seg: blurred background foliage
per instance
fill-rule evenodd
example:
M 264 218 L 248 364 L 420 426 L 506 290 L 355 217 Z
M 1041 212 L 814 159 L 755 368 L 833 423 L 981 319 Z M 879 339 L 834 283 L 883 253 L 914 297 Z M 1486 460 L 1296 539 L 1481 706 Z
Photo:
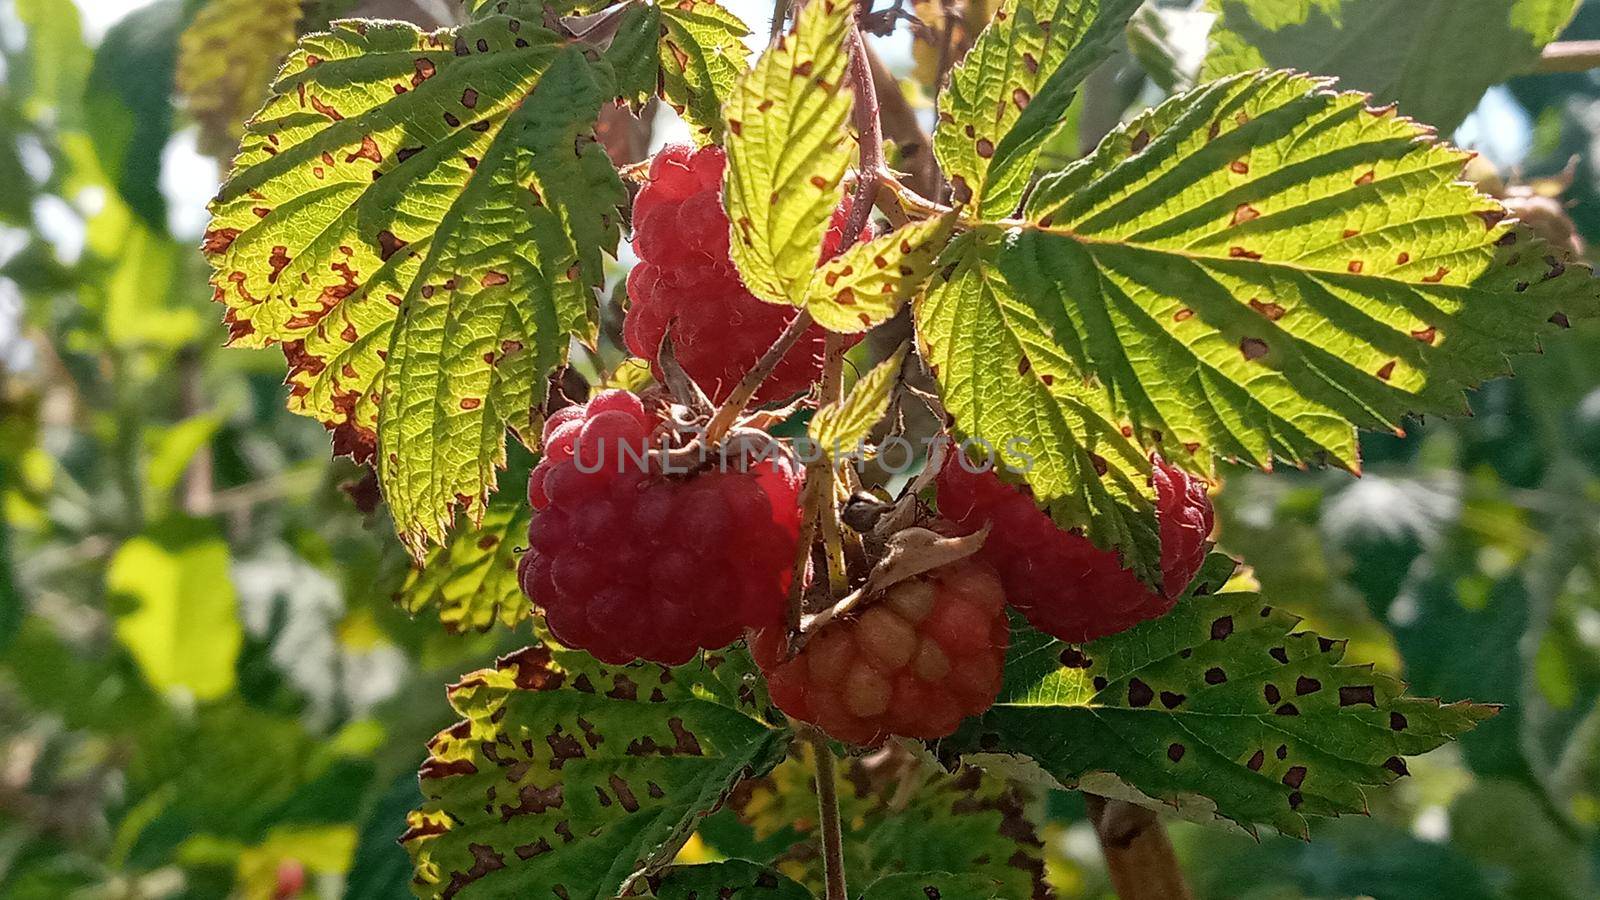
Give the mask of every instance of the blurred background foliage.
M 0 898 L 386 898 L 406 895 L 410 866 L 394 839 L 418 797 L 415 774 L 426 738 L 450 722 L 442 685 L 533 638 L 523 619 L 520 595 L 494 562 L 522 529 L 515 486 L 528 461 L 516 460 L 488 524 L 510 538 L 498 546 L 463 541 L 414 574 L 382 513 L 369 474 L 330 454 L 321 428 L 284 410 L 282 362 L 272 354 L 226 351 L 196 245 L 227 154 L 293 36 L 347 13 L 446 23 L 458 7 L 441 0 L 0 0 Z M 1311 844 L 1174 823 L 1172 835 L 1199 897 L 1592 898 L 1600 891 L 1600 333 L 1575 329 L 1472 398 L 1473 418 L 1410 423 L 1404 436 L 1368 435 L 1362 479 L 1335 472 L 1230 473 L 1220 494 L 1222 547 L 1251 561 L 1262 588 L 1324 633 L 1351 637 L 1351 656 L 1401 674 L 1419 694 L 1502 702 L 1506 710 L 1459 743 L 1419 760 L 1396 789 L 1372 796 L 1371 817 L 1317 823 Z M 883 870 L 975 855 L 999 834 L 1026 849 L 1006 877 L 1019 896 L 1108 897 L 1097 845 L 1077 796 L 1030 793 L 991 779 L 937 775 L 893 754 L 859 761 L 842 775 L 856 864 Z M 1600 234 L 1600 73 L 1511 76 L 1478 98 L 1455 138 L 1482 153 L 1470 175 L 1581 251 Z M 1152 3 L 1130 32 L 1130 48 L 1099 70 L 1052 154 L 1072 158 L 1126 113 L 1194 80 L 1205 54 L 1206 3 Z M 767 852 L 804 880 L 816 851 L 803 756 L 740 791 L 683 851 L 694 860 Z M 939 59 L 961 51 L 992 5 L 915 1 L 919 21 L 876 41 L 923 119 Z M 684 133 L 669 113 L 606 117 L 603 139 L 620 161 Z M 601 347 L 578 354 L 579 371 L 609 370 L 617 360 L 614 309 Z M 1600 1 L 1584 4 L 1563 39 L 1600 39 Z M 885 813 L 916 805 L 925 831 L 908 840 Z M 768 6 L 730 3 L 764 36 Z

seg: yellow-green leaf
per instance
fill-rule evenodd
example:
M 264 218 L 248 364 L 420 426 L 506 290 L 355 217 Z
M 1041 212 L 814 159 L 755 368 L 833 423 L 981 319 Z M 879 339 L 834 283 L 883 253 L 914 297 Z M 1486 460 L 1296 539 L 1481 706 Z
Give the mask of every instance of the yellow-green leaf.
M 230 153 L 242 137 L 246 120 L 261 107 L 275 71 L 294 45 L 303 7 L 301 0 L 212 0 L 199 10 L 180 38 L 176 80 L 189 112 L 200 125 L 200 146 L 203 152 L 220 157 Z
M 853 246 L 815 270 L 803 302 L 818 323 L 833 331 L 847 333 L 868 330 L 892 316 L 918 293 L 931 273 L 955 223 L 954 212 L 926 220 L 910 223 L 887 234 Z
M 940 101 L 939 121 L 934 136 L 934 150 L 951 183 L 955 199 L 987 217 L 1006 217 L 1016 210 L 1031 179 L 1040 149 L 1061 124 L 1078 85 L 1110 52 L 1142 0 L 1006 0 L 965 59 L 954 71 Z
M 185 690 L 198 700 L 212 700 L 230 693 L 235 683 L 235 664 L 244 640 L 231 576 L 228 546 L 212 525 L 195 520 L 171 520 L 125 542 L 112 558 L 106 573 L 106 589 L 116 615 L 115 631 L 150 684 L 160 691 Z
M 852 145 L 845 127 L 852 103 L 844 81 L 848 58 L 844 45 L 856 8 L 849 0 L 817 0 L 804 6 L 793 32 L 780 37 L 762 56 L 725 107 L 728 161 L 723 191 L 731 225 L 731 255 L 750 293 L 771 303 L 800 306 L 816 268 L 828 222 L 841 197 L 840 183 L 848 166 Z
M 809 440 L 829 454 L 848 453 L 864 443 L 887 412 L 909 345 L 904 345 L 887 359 L 876 366 L 855 384 L 848 395 L 838 402 L 824 406 L 816 412 L 808 427 Z

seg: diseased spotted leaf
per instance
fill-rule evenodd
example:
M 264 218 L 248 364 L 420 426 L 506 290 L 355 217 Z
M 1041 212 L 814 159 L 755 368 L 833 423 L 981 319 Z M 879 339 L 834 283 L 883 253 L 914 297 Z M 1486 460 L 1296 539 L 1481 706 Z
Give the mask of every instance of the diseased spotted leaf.
M 658 879 L 652 879 L 652 895 L 659 900 L 762 900 L 812 900 L 813 894 L 803 886 L 774 870 L 746 860 L 735 859 L 707 864 L 676 866 L 668 870 Z
M 541 22 L 545 16 L 575 16 L 595 12 L 609 5 L 601 0 L 460 0 L 466 18 L 471 21 L 500 16 L 518 17 L 526 21 Z
M 817 266 L 824 233 L 841 196 L 840 184 L 847 167 L 852 147 L 845 126 L 852 104 L 844 81 L 848 59 L 844 44 L 856 6 L 848 0 L 821 0 L 804 5 L 793 31 L 780 37 L 762 56 L 725 106 L 727 162 L 723 193 L 731 225 L 731 256 L 749 292 L 771 303 L 799 306 Z
M 937 259 L 955 224 L 954 212 L 926 220 L 909 223 L 887 234 L 854 245 L 816 268 L 806 291 L 804 305 L 818 322 L 830 330 L 847 333 L 865 331 L 888 319 L 921 290 L 934 269 Z
M 1355 427 L 1397 429 L 1405 414 L 1463 412 L 1463 389 L 1507 370 L 1506 354 L 1536 350 L 1540 333 L 1596 313 L 1600 283 L 1503 219 L 1501 206 L 1457 180 L 1465 154 L 1428 141 L 1426 131 L 1388 111 L 1367 109 L 1360 96 L 1330 92 L 1327 81 L 1281 71 L 1235 76 L 1180 96 L 1115 131 L 1092 156 L 1039 181 L 1021 226 L 981 226 L 951 245 L 949 276 L 937 280 L 917 312 L 927 358 L 935 364 L 959 432 L 997 444 L 1024 437 L 1037 455 L 1024 469 L 1036 496 L 1065 525 L 1082 525 L 1097 543 L 1119 547 L 1138 570 L 1152 559 L 1124 509 L 1141 510 L 1144 464 L 1131 441 L 1157 448 L 1169 460 L 1208 472 L 1220 457 L 1269 467 L 1274 459 L 1359 468 Z
M 924 900 L 949 897 L 965 900 L 1005 900 L 1012 896 L 1003 892 L 1001 885 L 980 875 L 939 872 L 916 872 L 889 875 L 874 881 L 860 896 L 860 900 Z
M 602 254 L 616 247 L 626 191 L 591 133 L 596 110 L 618 89 L 611 68 L 566 39 L 519 18 L 494 17 L 455 30 L 426 33 L 401 23 L 338 23 L 331 33 L 307 36 L 290 57 L 264 111 L 249 125 L 234 172 L 213 206 L 214 219 L 205 240 L 233 344 L 258 347 L 280 342 L 290 363 L 290 409 L 316 417 L 333 431 L 335 451 L 375 461 L 397 526 L 415 556 L 445 535 L 458 503 L 476 515 L 504 459 L 506 426 L 528 432 L 549 371 L 564 359 L 569 336 L 591 332 L 592 287 L 603 278 Z
M 1039 833 L 1044 811 L 1035 791 L 973 766 L 964 766 L 954 773 L 943 772 L 932 762 L 898 749 L 865 757 L 853 757 L 837 768 L 836 787 L 845 831 L 847 882 L 860 887 L 897 873 L 954 869 L 982 882 L 985 888 L 1007 898 L 1045 895 L 1044 845 Z M 801 742 L 771 774 L 742 783 L 728 803 L 765 849 L 778 848 L 778 869 L 815 890 L 821 890 L 814 779 L 813 748 Z M 901 789 L 908 782 L 917 788 L 911 793 Z M 968 897 L 960 892 L 944 896 Z
M 402 588 L 397 601 L 412 616 L 434 607 L 441 623 L 451 632 L 486 631 L 497 623 L 511 629 L 531 616 L 531 603 L 520 587 L 517 572 L 519 542 L 526 542 L 529 520 L 526 502 L 520 491 L 512 490 L 497 495 L 487 507 L 480 523 L 460 522 L 444 545 L 430 550 L 420 569 L 414 569 Z
M 686 0 L 661 9 L 660 63 L 662 96 L 686 120 L 696 144 L 722 142 L 725 130 L 722 109 L 747 72 L 745 38 L 750 29 L 737 16 L 712 0 Z
M 874 428 L 885 416 L 899 380 L 901 368 L 910 346 L 904 345 L 860 379 L 841 401 L 824 406 L 816 412 L 808 426 L 808 435 L 811 442 L 829 454 L 848 453 L 866 441 Z
M 494 668 L 472 673 L 450 689 L 451 704 L 465 719 L 433 738 L 420 773 L 425 804 L 409 816 L 404 842 L 416 866 L 413 888 L 419 897 L 565 896 L 573 900 L 609 900 L 671 860 L 700 817 L 719 803 L 743 773 L 763 774 L 783 757 L 790 733 L 768 723 L 781 720 L 769 707 L 743 651 L 712 654 L 678 669 L 643 663 L 621 668 L 600 665 L 586 654 L 559 649 L 529 648 L 500 660 Z
M 201 8 L 180 38 L 176 80 L 190 114 L 200 125 L 200 150 L 219 157 L 229 154 L 242 138 L 245 121 L 261 107 L 273 76 L 287 53 L 293 48 L 303 9 L 302 0 L 213 0 Z
M 662 24 L 663 11 L 658 5 L 638 3 L 623 6 L 615 33 L 606 45 L 603 56 L 612 71 L 615 82 L 611 89 L 614 99 L 636 110 L 640 109 L 657 90 L 662 68 L 658 45 Z
M 1194 454 L 1203 468 L 1220 456 L 1268 467 L 1273 455 L 1299 465 L 1323 458 L 1352 469 L 1358 466 L 1355 427 L 1394 429 L 1406 414 L 1464 412 L 1463 389 L 1507 372 L 1506 354 L 1537 350 L 1539 333 L 1600 311 L 1600 286 L 1586 267 L 1568 266 L 1539 241 L 1511 229 L 1499 204 L 1457 179 L 1468 154 L 1431 142 L 1427 130 L 1386 110 L 1369 109 L 1358 94 L 1330 92 L 1327 80 L 1281 72 L 1237 75 L 1180 96 L 1117 130 L 1089 158 L 1042 180 L 1025 213 L 1032 226 L 1009 235 L 996 265 L 1027 303 L 1051 321 L 1054 343 L 1104 383 L 1138 435 L 1175 460 Z
M 956 200 L 974 208 L 982 216 L 1002 218 L 1015 211 L 1032 176 L 1040 149 L 1061 124 L 1078 85 L 1110 52 L 1141 0 L 1006 0 L 965 59 L 953 70 L 948 87 L 941 96 L 939 121 L 934 136 L 934 150 L 950 181 Z
M 1448 704 L 1405 695 L 1402 683 L 1367 666 L 1342 664 L 1346 642 L 1295 629 L 1301 621 L 1252 591 L 1219 588 L 1233 571 L 1233 560 L 1215 554 L 1171 613 L 1114 636 L 1075 647 L 1027 629 L 1018 629 L 1008 659 L 1005 684 L 996 705 L 942 746 L 941 752 L 1021 754 L 1066 788 L 1113 777 L 1148 801 L 1206 810 L 1252 830 L 1258 822 L 1302 838 L 1308 834 L 1307 818 L 1365 811 L 1363 787 L 1388 784 L 1407 773 L 1405 758 L 1433 750 L 1493 714 L 1494 708 L 1465 702 Z
M 1398 102 L 1403 113 L 1450 133 L 1477 106 L 1488 87 L 1533 68 L 1544 45 L 1555 39 L 1571 19 L 1582 0 L 1495 0 L 1491 2 L 1452 0 L 1277 0 L 1268 4 L 1251 0 L 1208 0 L 1207 8 L 1218 15 L 1209 33 L 1211 47 L 1201 74 L 1206 80 L 1260 68 L 1292 68 L 1338 77 L 1344 86 L 1371 92 L 1379 103 Z

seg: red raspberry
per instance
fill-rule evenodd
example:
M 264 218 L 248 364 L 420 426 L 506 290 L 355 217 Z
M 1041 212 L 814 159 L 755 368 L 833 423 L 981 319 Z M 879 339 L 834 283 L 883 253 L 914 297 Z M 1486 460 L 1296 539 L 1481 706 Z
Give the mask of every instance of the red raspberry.
M 1037 628 L 1065 641 L 1079 643 L 1116 633 L 1168 612 L 1203 562 L 1214 521 L 1213 509 L 1203 483 L 1157 457 L 1152 474 L 1161 545 L 1162 591 L 1157 593 L 1122 566 L 1118 554 L 1100 549 L 1082 535 L 1062 530 L 1024 493 L 1000 480 L 992 470 L 969 472 L 960 459 L 949 459 L 937 477 L 939 512 L 969 531 L 991 521 L 992 529 L 978 556 L 994 565 L 1003 581 L 1008 599 Z
M 773 702 L 789 716 L 815 724 L 836 739 L 862 745 L 873 745 L 892 735 L 931 740 L 952 734 L 965 717 L 982 713 L 992 705 L 999 691 L 1009 632 L 1000 580 L 991 566 L 969 558 L 892 586 L 881 599 L 858 614 L 830 622 L 811 638 L 794 658 L 785 660 L 785 628 L 764 629 L 752 642 L 753 656 L 766 675 Z
M 786 465 L 764 459 L 749 471 L 709 470 L 683 477 L 648 472 L 640 461 L 655 422 L 634 394 L 611 389 L 597 394 L 584 406 L 567 408 L 552 415 L 545 426 L 544 457 L 529 476 L 528 495 L 534 514 L 529 529 L 530 548 L 521 560 L 519 574 L 523 590 L 543 609 L 551 633 L 564 645 L 585 650 L 606 663 L 620 664 L 643 658 L 669 664 L 683 664 L 699 650 L 722 647 L 741 637 L 745 629 L 781 623 L 799 534 L 799 475 Z
M 729 222 L 721 202 L 721 183 L 726 161 L 724 149 L 713 145 L 697 150 L 684 145 L 667 145 L 652 159 L 648 181 L 634 201 L 633 246 L 640 261 L 629 273 L 627 286 L 631 304 L 624 323 L 624 339 L 632 354 L 655 362 L 663 335 L 670 325 L 677 357 L 683 368 L 716 402 L 721 402 L 796 316 L 795 310 L 759 300 L 745 289 L 729 256 Z M 809 389 L 820 376 L 826 329 L 813 325 L 755 394 L 756 403 L 786 400 Z M 848 201 L 836 210 L 825 240 L 823 258 L 831 257 L 839 248 Z

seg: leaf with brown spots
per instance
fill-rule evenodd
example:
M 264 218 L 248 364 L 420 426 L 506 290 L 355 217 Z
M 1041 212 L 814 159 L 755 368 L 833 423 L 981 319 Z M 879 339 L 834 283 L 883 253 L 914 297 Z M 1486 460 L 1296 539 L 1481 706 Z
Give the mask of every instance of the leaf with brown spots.
M 529 516 L 523 492 L 514 489 L 502 492 L 490 501 L 480 523 L 460 522 L 444 545 L 430 551 L 421 568 L 413 569 L 396 600 L 405 611 L 414 616 L 431 607 L 435 609 L 441 623 L 451 632 L 486 631 L 497 623 L 512 629 L 531 616 L 531 603 L 520 587 L 517 574 L 518 548 L 526 545 Z
M 847 883 L 866 886 L 895 873 L 961 872 L 983 888 L 981 893 L 946 893 L 951 899 L 1048 897 L 1044 869 L 1043 812 L 1038 791 L 971 765 L 948 774 L 922 755 L 896 748 L 849 760 L 836 772 L 836 786 L 845 830 Z M 778 844 L 779 870 L 814 889 L 821 889 L 814 781 L 811 747 L 799 743 L 788 759 L 767 776 L 745 782 L 733 795 L 728 805 L 763 848 Z M 897 796 L 901 784 L 916 784 L 916 791 Z
M 199 124 L 201 151 L 223 158 L 237 146 L 248 117 L 260 108 L 276 70 L 293 47 L 303 10 L 302 0 L 215 0 L 201 7 L 180 37 L 176 83 L 188 111 Z
M 280 343 L 289 361 L 290 409 L 319 419 L 334 433 L 334 451 L 375 463 L 396 527 L 415 557 L 446 535 L 459 505 L 476 519 L 506 458 L 506 427 L 528 436 L 550 372 L 563 361 L 571 336 L 591 333 L 592 288 L 604 278 L 603 258 L 619 240 L 626 190 L 591 132 L 600 104 L 622 90 L 612 65 L 534 22 L 496 14 L 457 29 L 425 32 L 403 23 L 338 22 L 329 33 L 307 36 L 291 54 L 263 111 L 248 126 L 235 168 L 212 208 L 214 219 L 205 242 L 233 343 L 254 348 Z
M 884 235 L 853 246 L 817 267 L 805 292 L 803 304 L 820 324 L 831 330 L 844 333 L 863 332 L 890 318 L 923 289 L 956 222 L 953 212 L 938 217 L 910 223 Z
M 1091 156 L 1041 179 L 1023 214 L 1029 225 L 975 235 L 976 260 L 994 286 L 995 310 L 966 306 L 968 320 L 948 340 L 994 342 L 996 331 L 1035 348 L 1031 359 L 1056 361 L 1061 379 L 1097 384 L 1121 421 L 1131 421 L 1136 440 L 1176 463 L 1207 474 L 1224 458 L 1269 468 L 1276 460 L 1360 469 L 1357 428 L 1397 431 L 1408 414 L 1460 414 L 1466 410 L 1465 389 L 1509 371 L 1508 355 L 1535 351 L 1558 311 L 1571 323 L 1600 314 L 1600 285 L 1583 266 L 1565 263 L 1539 240 L 1492 215 L 1500 205 L 1459 180 L 1467 154 L 1432 140 L 1428 130 L 1398 115 L 1374 115 L 1361 95 L 1334 92 L 1326 79 L 1277 71 L 1233 76 L 1174 98 L 1112 133 Z M 920 317 L 947 316 L 954 308 L 936 279 Z M 1060 412 L 1032 403 L 1021 413 L 1031 422 Z M 1057 475 L 1057 466 L 1040 464 L 1029 478 Z M 962 427 L 992 441 L 991 425 Z
M 1013 754 L 1030 759 L 1064 787 L 1084 787 L 1152 805 L 1167 804 L 1204 820 L 1224 818 L 1252 831 L 1259 822 L 1300 838 L 1308 834 L 1307 818 L 1366 811 L 1365 787 L 1387 785 L 1406 773 L 1404 758 L 1432 751 L 1492 715 L 1496 708 L 1467 702 L 1449 703 L 1408 696 L 1401 682 L 1368 666 L 1343 663 L 1345 643 L 1298 629 L 1300 618 L 1274 607 L 1258 594 L 1226 585 L 1236 563 L 1215 553 L 1171 614 L 1077 648 L 1091 662 L 1087 668 L 1061 666 L 1062 643 L 1030 629 L 1016 630 L 1008 657 L 1005 685 L 995 706 L 940 748 L 951 756 L 977 752 L 976 763 L 1000 762 L 990 754 Z
M 722 142 L 725 129 L 722 110 L 747 72 L 745 37 L 750 29 L 736 15 L 712 0 L 684 0 L 661 8 L 660 65 L 662 98 L 675 108 L 690 127 L 691 135 L 698 144 Z
M 674 866 L 659 877 L 651 879 L 652 895 L 658 900 L 813 900 L 813 894 L 803 886 L 777 871 L 745 860 L 728 860 L 697 865 Z
M 853 0 L 820 0 L 803 6 L 793 31 L 783 35 L 764 53 L 725 105 L 727 167 L 724 179 L 724 199 L 730 222 L 730 254 L 748 290 L 761 299 L 779 305 L 801 305 L 817 268 L 824 232 L 842 195 L 841 184 L 854 146 L 845 127 L 852 105 L 845 77 L 848 58 L 844 43 L 856 8 Z
M 903 345 L 898 350 L 859 379 L 843 399 L 822 407 L 816 412 L 808 426 L 808 437 L 813 444 L 831 457 L 848 455 L 855 452 L 865 444 L 874 429 L 887 413 L 896 388 L 899 384 L 901 368 L 910 346 Z
M 610 900 L 669 863 L 699 822 L 745 774 L 762 775 L 782 759 L 791 734 L 768 722 L 782 720 L 759 701 L 746 700 L 754 667 L 741 651 L 730 651 L 674 669 L 646 663 L 622 668 L 603 666 L 585 654 L 557 648 L 527 648 L 497 661 L 496 667 L 469 674 L 449 690 L 451 704 L 464 719 L 432 739 L 420 776 L 425 803 L 410 815 L 403 841 L 415 864 L 414 892 L 424 898 L 491 896 L 563 897 L 573 900 Z
M 940 101 L 939 121 L 933 138 L 936 156 L 955 187 L 956 199 L 973 207 L 982 217 L 1008 217 L 1020 205 L 1045 142 L 1062 127 L 1067 109 L 1080 83 L 1113 49 L 1141 0 L 1006 0 L 965 59 L 954 71 Z

